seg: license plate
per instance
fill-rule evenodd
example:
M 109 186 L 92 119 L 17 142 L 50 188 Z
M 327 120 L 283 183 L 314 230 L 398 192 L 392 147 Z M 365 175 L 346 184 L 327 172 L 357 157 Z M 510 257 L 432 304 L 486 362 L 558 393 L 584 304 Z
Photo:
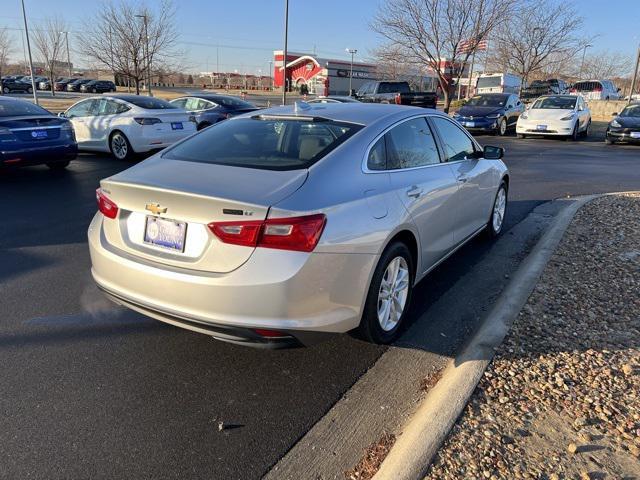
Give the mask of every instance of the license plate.
M 465 127 L 469 127 L 471 128 L 475 127 L 475 122 L 465 122 L 464 125 Z
M 32 138 L 37 139 L 42 139 L 47 138 L 48 134 L 49 133 L 45 130 L 33 130 L 31 133 Z
M 186 232 L 186 223 L 168 219 L 164 219 L 152 216 L 147 216 L 144 237 L 144 242 L 150 244 L 177 251 L 182 252 L 184 251 Z
M 547 130 L 547 125 L 537 125 L 537 130 L 543 131 Z
M 640 138 L 640 132 L 631 132 L 630 135 L 631 138 Z
M 182 122 L 172 122 L 171 125 L 172 129 L 175 130 L 181 130 L 183 129 L 183 125 Z

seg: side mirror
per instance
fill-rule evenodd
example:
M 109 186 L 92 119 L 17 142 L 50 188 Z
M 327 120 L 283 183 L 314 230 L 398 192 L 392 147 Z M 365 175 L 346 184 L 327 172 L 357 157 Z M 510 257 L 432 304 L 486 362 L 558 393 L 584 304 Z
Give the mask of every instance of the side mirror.
M 357 93 L 355 89 L 352 89 L 350 93 L 350 96 L 353 97 L 357 97 Z
M 615 112 L 610 115 L 614 116 L 617 116 L 618 114 L 618 112 Z
M 64 118 L 65 116 L 65 112 L 63 111 L 61 112 L 60 112 L 56 115 L 59 117 Z
M 504 148 L 500 147 L 486 145 L 483 150 L 483 157 L 488 160 L 501 160 L 504 156 Z

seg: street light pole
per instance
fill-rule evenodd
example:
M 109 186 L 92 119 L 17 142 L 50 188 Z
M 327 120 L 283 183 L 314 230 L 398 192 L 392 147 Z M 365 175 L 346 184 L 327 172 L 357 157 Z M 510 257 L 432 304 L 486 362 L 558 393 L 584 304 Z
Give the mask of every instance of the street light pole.
M 640 46 L 639 44 L 638 51 L 636 56 L 636 60 L 633 75 L 630 93 L 629 94 L 629 98 L 628 105 L 632 102 L 637 80 L 638 73 L 638 69 L 640 62 Z
M 29 60 L 30 72 L 34 102 L 39 105 L 38 101 L 37 92 L 35 84 L 32 56 L 30 46 L 29 36 L 27 22 L 24 0 L 21 0 L 23 15 L 27 47 L 28 51 Z
M 354 56 L 357 52 L 357 49 L 346 48 L 346 52 L 351 54 L 350 72 L 349 79 L 349 90 L 348 95 L 352 95 L 352 84 L 353 70 Z
M 147 85 L 148 96 L 153 96 L 151 90 L 151 61 L 149 53 L 149 47 L 148 24 L 148 16 L 149 15 L 145 14 L 134 15 L 139 18 L 143 18 L 144 32 L 145 38 L 145 42 L 143 46 L 143 52 L 145 57 L 147 70 L 147 77 L 146 81 Z
M 284 105 L 286 105 L 287 71 L 286 64 L 287 66 L 287 58 L 288 36 L 288 14 L 289 0 L 285 0 L 285 24 L 283 60 L 283 80 L 282 103 Z
M 68 33 L 70 33 L 66 31 L 62 33 L 66 34 L 65 35 L 66 51 L 67 55 L 67 59 L 69 76 L 71 79 L 72 75 L 72 69 L 70 59 L 70 55 L 68 37 Z M 52 88 L 53 90 L 53 85 Z
M 593 46 L 590 44 L 588 44 L 584 46 L 583 53 L 580 70 L 579 73 L 579 79 L 582 80 L 582 77 L 585 59 L 586 53 L 587 48 L 589 48 Z

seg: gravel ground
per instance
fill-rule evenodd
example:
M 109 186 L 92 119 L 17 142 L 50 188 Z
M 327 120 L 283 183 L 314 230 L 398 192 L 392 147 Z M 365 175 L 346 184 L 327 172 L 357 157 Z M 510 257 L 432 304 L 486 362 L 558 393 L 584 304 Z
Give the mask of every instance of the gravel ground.
M 466 408 L 430 468 L 427 479 L 640 479 L 640 194 L 601 197 L 585 206 L 577 214 L 528 301 L 483 377 Z

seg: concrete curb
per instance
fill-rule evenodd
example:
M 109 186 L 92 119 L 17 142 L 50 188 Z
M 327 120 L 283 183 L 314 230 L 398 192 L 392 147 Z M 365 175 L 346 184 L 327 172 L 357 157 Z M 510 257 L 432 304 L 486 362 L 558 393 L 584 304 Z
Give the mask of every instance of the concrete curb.
M 408 480 L 423 478 L 433 458 L 466 405 L 494 354 L 496 348 L 501 344 L 511 325 L 528 299 L 545 267 L 558 245 L 577 211 L 585 204 L 601 195 L 590 195 L 576 198 L 557 216 L 554 222 L 522 263 L 490 312 L 482 326 L 466 347 L 445 369 L 441 378 L 406 424 L 401 434 L 375 476 L 373 480 Z

